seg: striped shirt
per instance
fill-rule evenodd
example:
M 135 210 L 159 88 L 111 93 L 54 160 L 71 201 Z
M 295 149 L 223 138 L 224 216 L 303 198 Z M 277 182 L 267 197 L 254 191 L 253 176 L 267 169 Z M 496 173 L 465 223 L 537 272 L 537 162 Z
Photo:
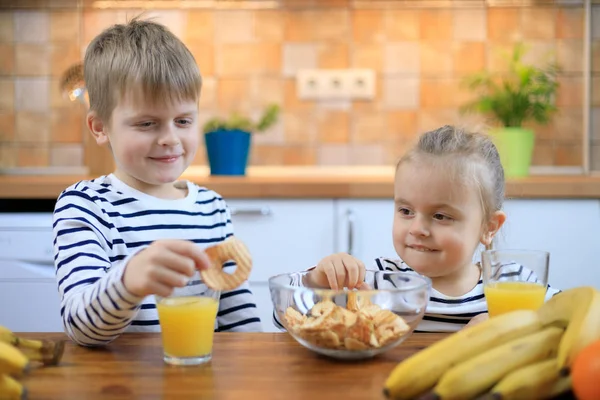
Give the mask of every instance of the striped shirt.
M 427 332 L 454 332 L 460 330 L 474 317 L 488 311 L 481 276 L 475 287 L 462 296 L 448 296 L 432 288 L 429 301 L 422 321 L 417 327 L 416 331 Z M 526 276 L 526 281 L 535 283 L 537 279 L 533 271 L 515 263 L 502 265 L 502 277 L 517 276 L 521 277 Z M 418 274 L 400 260 L 392 260 L 384 258 L 375 259 L 377 270 L 399 271 L 414 274 Z M 546 300 L 560 292 L 548 285 L 546 293 Z
M 454 332 L 460 330 L 474 317 L 488 311 L 481 276 L 475 287 L 464 295 L 455 297 L 445 295 L 432 287 L 429 300 L 422 320 L 414 332 Z M 537 278 L 532 271 L 516 263 L 502 265 L 500 278 L 522 277 L 526 276 L 526 282 L 536 282 Z M 389 271 L 398 271 L 410 274 L 419 275 L 401 260 L 393 260 L 385 258 L 379 258 L 375 260 L 376 267 L 372 270 Z M 294 305 L 300 312 L 305 313 L 314 305 L 313 293 L 297 291 L 288 301 L 289 305 Z M 546 300 L 560 292 L 548 285 L 546 292 Z M 285 329 L 276 312 L 273 312 L 273 319 L 276 326 L 285 331 Z M 290 282 L 291 286 L 302 286 L 301 280 L 295 278 Z M 366 282 L 376 288 L 371 282 Z
M 62 192 L 56 203 L 53 218 L 55 273 L 61 300 L 61 315 L 66 333 L 78 344 L 92 346 L 107 344 L 124 332 L 159 332 L 160 328 L 154 296 L 138 297 L 130 293 L 123 285 L 122 276 L 127 263 L 133 256 L 157 239 L 179 239 L 192 241 L 202 248 L 222 241 L 233 234 L 230 212 L 224 200 L 216 193 L 187 181 L 176 182 L 175 186 L 188 191 L 184 199 L 170 200 L 160 199 L 133 189 L 111 174 L 89 181 L 81 181 Z M 221 292 L 215 331 L 262 331 L 253 295 L 246 282 L 234 290 Z M 196 281 L 198 293 L 207 289 L 200 281 Z M 235 268 L 235 263 L 226 263 L 224 269 Z

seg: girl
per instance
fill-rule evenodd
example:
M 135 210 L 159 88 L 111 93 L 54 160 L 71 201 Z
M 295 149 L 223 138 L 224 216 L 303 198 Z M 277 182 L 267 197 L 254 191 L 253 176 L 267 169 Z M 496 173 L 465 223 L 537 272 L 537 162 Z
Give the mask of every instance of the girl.
M 493 238 L 506 220 L 502 207 L 504 196 L 504 173 L 496 147 L 486 135 L 468 132 L 451 126 L 445 126 L 422 135 L 415 147 L 402 157 L 397 165 L 394 188 L 394 202 L 393 243 L 400 260 L 381 258 L 375 260 L 378 270 L 396 270 L 424 275 L 431 279 L 433 288 L 424 319 L 418 327 L 417 331 L 456 331 L 467 325 L 472 325 L 487 318 L 487 305 L 484 297 L 480 265 L 472 262 L 479 243 L 490 249 Z M 347 254 L 339 253 L 323 258 L 307 276 L 304 285 L 313 287 L 348 288 L 362 288 L 365 268 L 362 262 Z M 549 288 L 547 297 L 558 292 Z

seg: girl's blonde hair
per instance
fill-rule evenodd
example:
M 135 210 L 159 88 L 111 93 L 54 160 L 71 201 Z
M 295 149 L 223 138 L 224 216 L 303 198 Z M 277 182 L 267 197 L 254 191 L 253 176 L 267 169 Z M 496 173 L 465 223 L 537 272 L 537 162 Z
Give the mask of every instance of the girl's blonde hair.
M 448 125 L 425 133 L 421 135 L 416 145 L 399 160 L 396 169 L 403 163 L 416 160 L 422 160 L 437 163 L 459 183 L 470 185 L 474 184 L 478 190 L 480 200 L 483 211 L 484 221 L 488 221 L 495 212 L 501 210 L 505 194 L 505 185 L 504 172 L 497 149 L 490 138 L 486 135 L 474 132 L 469 132 L 464 129 Z
M 179 39 L 163 25 L 153 22 L 135 18 L 125 24 L 119 24 L 109 27 L 93 39 L 87 48 L 84 60 L 84 78 L 90 101 L 90 110 L 95 111 L 102 120 L 108 121 L 117 103 L 125 95 L 133 95 L 138 99 L 154 102 L 197 101 L 200 95 L 201 85 L 201 75 L 193 55 Z

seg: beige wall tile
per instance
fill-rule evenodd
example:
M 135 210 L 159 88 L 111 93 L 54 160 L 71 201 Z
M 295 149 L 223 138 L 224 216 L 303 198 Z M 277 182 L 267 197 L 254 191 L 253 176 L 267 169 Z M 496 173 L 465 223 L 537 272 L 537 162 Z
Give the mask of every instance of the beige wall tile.
M 389 77 L 384 78 L 383 93 L 383 105 L 389 110 L 411 110 L 419 108 L 420 100 L 420 80 L 415 78 L 406 78 Z
M 12 75 L 15 69 L 15 49 L 13 45 L 8 43 L 4 43 L 0 42 L 0 75 Z
M 278 73 L 281 69 L 281 47 L 277 44 L 228 44 L 217 47 L 217 74 L 220 76 L 246 76 L 256 74 L 273 74 Z
M 421 59 L 419 42 L 390 42 L 384 45 L 383 72 L 387 74 L 399 74 L 411 76 L 418 76 L 420 72 L 420 65 Z
M 119 23 L 125 23 L 127 20 L 127 12 L 113 9 L 107 10 L 99 10 L 85 9 L 82 11 L 83 19 L 83 44 L 86 45 L 90 43 L 94 38 L 104 30 L 112 25 Z
M 15 98 L 15 87 L 13 79 L 0 78 L 0 111 L 13 111 L 15 107 L 14 108 Z
M 487 10 L 482 8 L 483 9 L 457 9 L 453 10 L 453 36 L 454 40 L 462 41 L 483 42 L 487 39 Z
M 17 156 L 16 145 L 12 143 L 0 143 L 0 167 L 5 168 L 11 168 L 16 166 L 17 162 Z
M 384 12 L 380 10 L 362 10 L 355 10 L 351 13 L 352 25 L 352 38 L 354 43 L 360 43 L 383 42 L 385 39 Z
M 318 114 L 316 120 L 317 139 L 319 140 L 319 144 L 342 143 L 348 143 L 350 140 L 350 115 L 348 111 L 332 110 L 322 110 Z
M 14 26 L 13 11 L 0 11 L 0 42 L 12 42 L 14 39 Z
M 419 133 L 417 127 L 417 117 L 418 113 L 415 111 L 391 111 L 387 113 L 387 131 L 389 136 L 391 136 L 391 141 L 398 143 L 415 138 Z
M 15 107 L 17 111 L 31 111 L 44 112 L 49 110 L 49 79 L 45 78 L 19 78 L 15 80 Z
M 452 42 L 444 41 L 421 41 L 420 48 L 420 69 L 422 77 L 440 77 L 451 76 L 453 73 L 453 47 Z
M 554 119 L 552 119 L 549 123 L 545 124 L 540 124 L 530 120 L 524 123 L 522 127 L 530 129 L 534 132 L 536 138 L 547 140 L 551 140 L 557 137 Z
M 557 79 L 559 85 L 556 98 L 556 105 L 559 107 L 580 107 L 583 103 L 583 82 L 581 77 L 564 77 L 564 76 Z
M 348 44 L 336 42 L 331 42 L 327 43 L 322 43 L 318 45 L 317 67 L 325 69 L 344 69 L 350 67 L 350 52 Z
M 350 165 L 383 165 L 387 163 L 385 147 L 383 144 L 365 144 L 357 145 L 355 144 L 350 146 Z
M 215 41 L 223 43 L 251 43 L 254 39 L 254 17 L 252 11 L 242 10 L 237 11 L 224 10 L 224 11 L 215 11 Z
M 283 162 L 286 165 L 315 165 L 317 156 L 316 155 L 316 149 L 312 147 L 284 147 Z
M 557 48 L 555 40 L 532 40 L 525 43 L 527 52 L 523 56 L 522 61 L 526 63 L 538 66 L 543 66 L 550 62 L 555 62 L 557 58 Z
M 304 100 L 300 99 L 297 94 L 296 80 L 292 78 L 290 79 L 285 79 L 284 84 L 284 96 L 283 109 L 286 110 L 293 111 L 312 110 L 315 106 L 315 101 Z
M 557 38 L 564 39 L 583 39 L 584 21 L 584 12 L 583 8 L 560 8 L 557 15 L 556 34 Z
M 460 76 L 464 74 L 469 74 L 482 71 L 484 70 L 486 63 L 486 46 L 484 42 L 454 42 L 453 47 L 453 69 L 455 76 Z
M 283 51 L 283 73 L 285 77 L 294 77 L 298 71 L 304 69 L 312 69 L 317 67 L 318 53 L 318 48 L 316 44 L 310 43 L 303 44 L 287 43 L 283 45 L 282 53 Z
M 600 76 L 596 77 L 595 75 L 592 79 L 591 102 L 593 107 L 599 107 L 600 105 Z
M 284 162 L 284 147 L 277 145 L 254 145 L 251 151 L 249 165 L 282 165 Z
M 355 68 L 365 68 L 372 69 L 376 71 L 382 71 L 383 67 L 383 60 L 384 56 L 382 46 L 378 44 L 359 44 L 354 46 L 352 54 L 352 66 Z
M 350 30 L 350 18 L 349 11 L 345 9 L 329 9 L 325 10 L 292 11 L 286 12 L 285 36 L 285 40 L 295 42 L 320 41 L 334 41 L 344 37 L 348 37 Z
M 18 147 L 17 160 L 17 167 L 44 167 L 49 166 L 49 146 L 35 146 L 21 145 Z
M 202 10 L 190 10 L 187 15 L 185 34 L 186 42 L 193 42 L 195 41 L 208 43 L 212 43 L 214 39 L 214 12 Z
M 179 38 L 183 40 L 185 37 L 187 22 L 187 10 L 173 9 L 159 9 L 155 10 L 146 10 L 144 13 L 144 18 L 147 19 L 152 20 L 165 26 L 174 34 Z M 128 12 L 126 20 L 121 21 L 124 23 L 131 19 L 131 12 Z
M 80 11 L 72 11 L 52 11 L 50 14 L 50 40 L 53 42 L 72 42 L 78 40 L 81 34 L 80 31 L 81 28 L 80 23 Z
M 578 39 L 572 39 L 564 40 L 557 40 L 557 60 L 559 64 L 564 72 L 581 72 L 583 69 L 583 62 L 584 50 L 583 41 Z
M 51 72 L 53 76 L 60 77 L 71 66 L 81 61 L 80 48 L 76 42 L 65 42 L 61 43 L 58 43 L 51 46 Z
M 0 112 L 0 142 L 13 141 L 15 137 L 15 117 L 14 113 L 10 112 Z
M 60 81 L 58 77 L 50 78 L 50 84 L 49 82 L 50 90 L 50 101 L 49 99 L 51 109 L 56 109 L 76 107 L 84 107 L 79 103 L 70 101 L 67 96 L 62 93 L 60 89 Z
M 253 16 L 254 20 L 254 36 L 258 41 L 277 42 L 283 41 L 284 37 L 284 30 L 285 16 L 284 12 L 276 10 L 259 10 L 254 12 Z
M 554 165 L 554 157 L 555 153 L 554 148 L 554 141 L 550 140 L 544 140 L 536 138 L 532 158 L 532 165 L 547 166 Z
M 250 94 L 250 87 L 248 79 L 242 78 L 220 78 L 217 84 L 217 96 L 219 109 L 224 112 L 229 112 L 235 110 L 248 111 L 251 109 Z
M 412 41 L 420 39 L 420 10 L 404 9 L 389 9 L 384 14 L 384 27 L 387 40 L 392 41 Z
M 554 139 L 557 141 L 566 142 L 582 141 L 583 127 L 583 113 L 581 108 L 563 107 L 559 111 L 554 117 L 555 133 Z
M 352 137 L 352 143 L 357 144 L 369 144 L 382 143 L 388 137 L 387 118 L 387 113 L 383 111 L 373 111 L 371 112 L 353 112 L 352 117 L 353 132 Z
M 50 148 L 49 160 L 50 166 L 71 167 L 82 166 L 84 161 L 84 150 L 82 144 L 52 144 Z
M 215 65 L 214 46 L 210 43 L 193 41 L 189 43 L 186 43 L 186 45 L 192 54 L 200 70 L 202 77 L 209 77 L 215 75 Z
M 570 142 L 568 143 L 561 143 L 555 146 L 555 156 L 554 161 L 557 166 L 583 166 L 583 151 L 581 143 L 574 143 Z
M 89 134 L 85 125 L 85 113 L 82 107 L 74 107 L 57 110 L 52 110 L 50 117 L 50 140 L 54 143 L 81 143 L 83 139 L 83 135 Z
M 591 68 L 593 72 L 600 72 L 600 40 L 594 40 L 591 44 L 591 52 L 592 64 Z
M 282 114 L 277 122 L 267 130 L 260 132 L 254 132 L 252 141 L 255 143 L 262 144 L 276 144 L 281 145 L 285 144 L 285 113 Z M 256 110 L 252 113 L 253 119 L 257 119 L 261 116 L 262 109 Z
M 262 109 L 262 108 L 274 103 L 282 106 L 284 102 L 284 82 L 282 78 L 271 76 L 256 76 L 251 79 L 250 84 L 251 102 L 257 107 Z
M 215 110 L 217 103 L 217 79 L 213 77 L 202 77 L 202 86 L 199 104 L 199 107 L 204 110 Z
M 31 112 L 24 111 L 16 113 L 16 127 L 15 131 L 16 135 L 16 141 L 20 142 L 39 143 L 39 144 L 48 143 L 50 139 L 49 131 L 50 122 L 49 113 Z
M 45 44 L 22 43 L 15 46 L 15 74 L 19 76 L 47 76 L 50 72 L 50 46 Z
M 447 40 L 452 38 L 454 25 L 453 20 L 453 12 L 449 10 L 431 9 L 423 9 L 420 14 L 420 38 L 423 40 Z
M 317 119 L 315 113 L 302 111 L 298 112 L 285 112 L 283 116 L 283 133 L 284 143 L 296 145 L 301 144 L 306 145 L 315 143 L 317 136 Z
M 50 22 L 49 13 L 45 11 L 16 11 L 14 14 L 14 38 L 16 42 L 37 43 L 44 43 L 48 42 L 50 34 Z
M 349 144 L 323 144 L 318 147 L 317 152 L 317 165 L 347 165 L 351 164 L 351 153 Z
M 599 143 L 600 145 L 600 107 L 593 107 L 591 111 L 591 136 L 592 140 Z
M 508 72 L 507 56 L 509 58 L 513 51 L 513 46 L 514 45 L 500 42 L 490 42 L 487 47 L 487 51 L 486 64 L 488 70 L 494 72 Z
M 487 13 L 487 36 L 488 40 L 507 40 L 514 41 L 519 40 L 522 38 L 520 13 L 518 8 L 488 8 Z
M 421 134 L 431 130 L 436 129 L 448 124 L 454 124 L 460 120 L 457 110 L 453 108 L 449 109 L 438 108 L 436 109 L 422 109 L 418 110 L 417 123 L 419 134 Z
M 556 9 L 547 7 L 525 7 L 520 9 L 521 25 L 524 39 L 539 39 L 548 40 L 556 38 L 557 13 Z
M 441 78 L 437 79 L 433 78 L 423 78 L 420 83 L 420 103 L 421 109 L 434 108 L 448 108 L 457 106 L 456 101 L 457 90 L 458 90 L 456 81 L 451 78 Z

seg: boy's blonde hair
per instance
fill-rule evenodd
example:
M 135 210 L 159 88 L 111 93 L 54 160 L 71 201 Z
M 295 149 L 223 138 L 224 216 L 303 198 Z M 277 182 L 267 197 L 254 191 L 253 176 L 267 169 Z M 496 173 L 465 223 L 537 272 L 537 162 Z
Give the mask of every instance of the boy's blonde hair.
M 94 38 L 87 48 L 84 60 L 84 78 L 89 97 L 90 107 L 103 121 L 108 122 L 116 105 L 126 94 L 145 101 L 160 102 L 195 101 L 199 99 L 201 87 L 201 75 L 193 55 L 181 41 L 163 25 L 153 22 L 134 18 L 129 23 L 113 25 Z
M 403 163 L 415 160 L 423 160 L 438 163 L 445 171 L 451 173 L 451 177 L 459 183 L 473 184 L 477 187 L 485 221 L 489 220 L 494 212 L 501 210 L 505 194 L 505 183 L 504 172 L 497 149 L 489 137 L 481 133 L 469 132 L 464 129 L 448 125 L 428 132 L 421 135 L 416 145 L 399 160 L 396 170 Z

